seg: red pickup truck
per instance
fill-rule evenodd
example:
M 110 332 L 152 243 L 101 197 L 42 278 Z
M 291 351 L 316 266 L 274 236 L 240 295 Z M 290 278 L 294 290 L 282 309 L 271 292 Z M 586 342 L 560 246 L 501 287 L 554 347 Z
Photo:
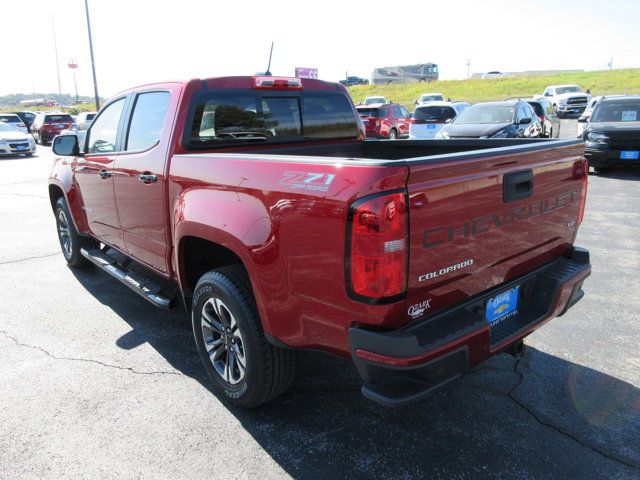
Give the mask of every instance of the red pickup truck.
M 589 251 L 572 246 L 584 214 L 588 167 L 580 140 L 484 140 L 366 141 L 363 126 L 344 86 L 317 80 L 276 77 L 225 77 L 141 86 L 116 95 L 102 108 L 83 139 L 70 134 L 54 138 L 53 150 L 57 156 L 48 185 L 63 254 L 70 266 L 96 265 L 160 308 L 181 304 L 190 312 L 195 340 L 202 362 L 217 391 L 234 404 L 253 407 L 274 398 L 290 385 L 294 372 L 296 348 L 318 349 L 352 359 L 363 380 L 362 394 L 387 406 L 418 399 L 500 352 L 520 353 L 523 338 L 550 319 L 563 314 L 583 296 L 582 283 L 590 273 Z

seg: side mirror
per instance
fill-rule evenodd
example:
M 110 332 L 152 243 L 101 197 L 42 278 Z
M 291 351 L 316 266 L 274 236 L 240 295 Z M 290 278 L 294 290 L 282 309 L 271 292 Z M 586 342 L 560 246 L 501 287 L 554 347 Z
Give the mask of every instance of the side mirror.
M 78 124 L 74 123 L 70 126 L 69 130 L 76 132 L 80 129 L 79 128 Z
M 588 119 L 586 117 L 582 116 L 580 116 L 577 121 L 579 122 L 577 123 L 587 123 Z
M 78 136 L 74 134 L 69 134 L 67 135 L 60 135 L 55 137 L 53 141 L 52 148 L 53 152 L 57 155 L 64 156 L 79 156 Z
M 521 125 L 530 123 L 532 119 L 530 118 L 532 117 L 524 117 L 526 118 L 521 118 L 519 122 L 517 123 Z
M 543 96 L 547 97 L 551 97 L 553 95 L 549 92 L 547 92 L 543 94 L 545 95 Z
M 452 122 L 454 120 L 451 118 L 447 118 L 445 121 L 446 124 L 448 124 Z

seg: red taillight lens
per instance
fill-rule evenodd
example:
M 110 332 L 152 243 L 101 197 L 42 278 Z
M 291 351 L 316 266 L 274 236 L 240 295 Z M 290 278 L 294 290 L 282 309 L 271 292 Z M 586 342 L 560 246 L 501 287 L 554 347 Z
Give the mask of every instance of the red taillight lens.
M 543 116 L 539 116 L 540 121 L 544 123 L 545 119 L 545 117 Z
M 397 296 L 405 292 L 406 286 L 408 239 L 408 214 L 405 193 L 392 193 L 370 199 L 362 199 L 353 204 L 350 211 L 351 229 L 348 247 L 348 288 L 357 297 L 365 297 L 369 299 L 379 299 Z
M 586 206 L 588 179 L 589 166 L 588 162 L 585 158 L 581 163 L 580 167 L 582 170 L 582 188 L 579 208 L 577 221 L 577 225 L 581 224 L 583 220 Z

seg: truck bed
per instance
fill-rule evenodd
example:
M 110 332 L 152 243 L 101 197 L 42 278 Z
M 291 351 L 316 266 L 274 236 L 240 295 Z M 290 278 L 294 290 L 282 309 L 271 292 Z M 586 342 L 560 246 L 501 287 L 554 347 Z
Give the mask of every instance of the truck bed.
M 405 140 L 369 141 L 343 144 L 337 143 L 311 145 L 265 146 L 261 148 L 253 146 L 245 151 L 254 155 L 259 154 L 314 157 L 314 161 L 322 161 L 320 157 L 338 158 L 342 161 L 349 160 L 371 160 L 379 164 L 384 164 L 391 160 L 410 160 L 414 163 L 426 161 L 435 162 L 442 158 L 427 158 L 446 155 L 448 160 L 457 159 L 486 154 L 490 148 L 494 155 L 506 154 L 515 151 L 531 151 L 582 144 L 580 139 L 557 140 L 533 138 L 529 139 L 500 139 L 436 140 Z M 242 150 L 234 150 L 233 153 L 242 153 Z M 459 154 L 452 158 L 451 154 Z

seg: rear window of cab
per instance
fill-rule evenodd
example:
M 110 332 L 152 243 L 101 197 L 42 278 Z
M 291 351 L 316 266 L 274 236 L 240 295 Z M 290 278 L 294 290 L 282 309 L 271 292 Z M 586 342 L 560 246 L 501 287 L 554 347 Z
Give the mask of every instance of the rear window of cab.
M 275 143 L 309 139 L 354 138 L 358 136 L 358 125 L 351 105 L 347 98 L 341 94 L 319 92 L 281 93 L 204 91 L 195 96 L 190 109 L 185 137 L 185 146 L 193 148 L 210 148 L 214 146 L 231 145 L 247 143 Z

